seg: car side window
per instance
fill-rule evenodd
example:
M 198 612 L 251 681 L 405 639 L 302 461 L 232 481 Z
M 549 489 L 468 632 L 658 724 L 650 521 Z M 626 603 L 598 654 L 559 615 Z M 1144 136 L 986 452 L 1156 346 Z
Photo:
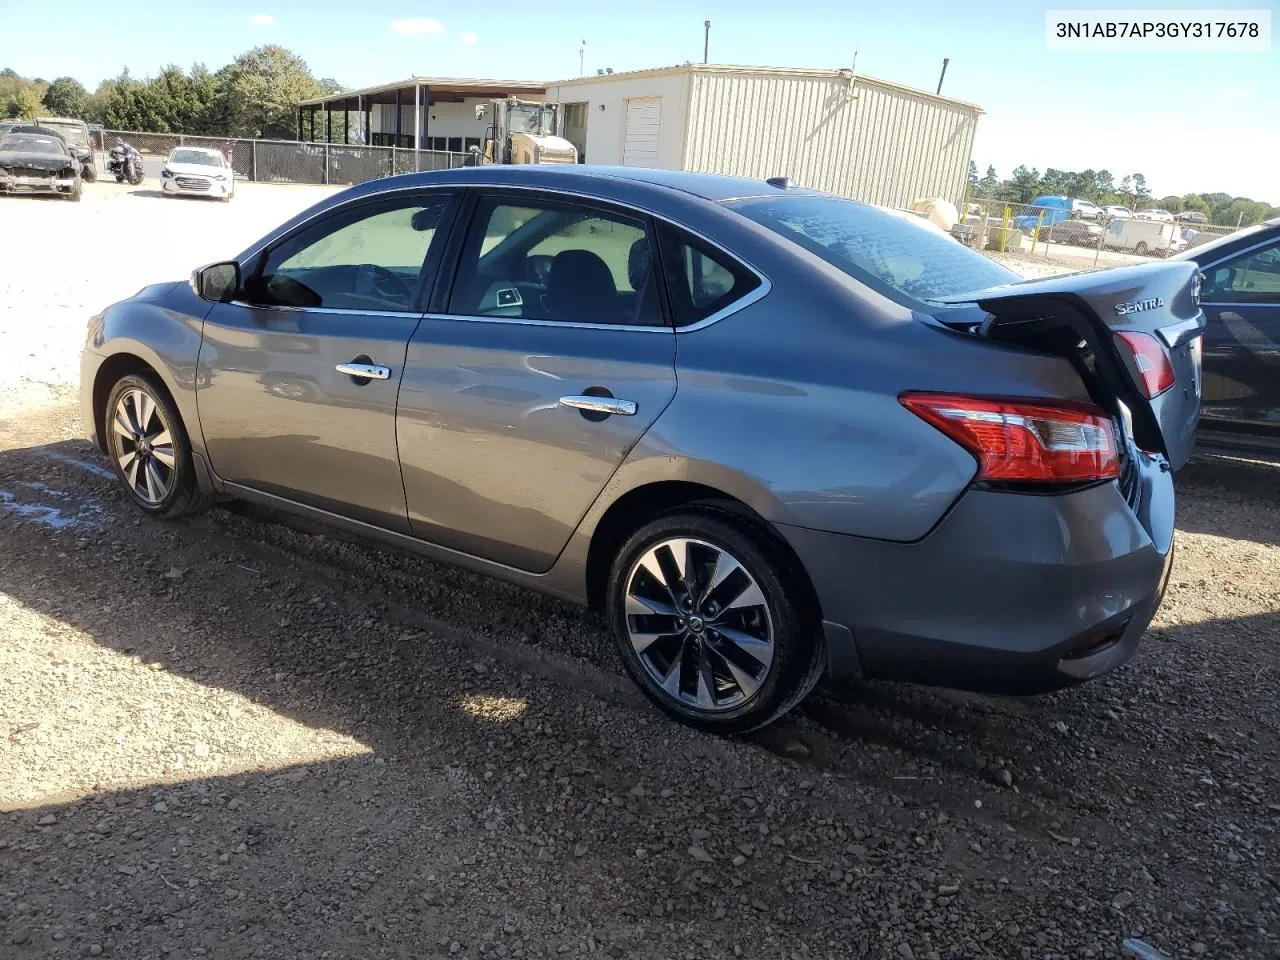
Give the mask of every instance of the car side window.
M 726 308 L 758 287 L 761 281 L 754 273 L 725 254 L 673 226 L 660 223 L 658 230 L 676 327 L 686 326 L 699 322 Z
M 1213 302 L 1255 302 L 1280 303 L 1280 241 L 1273 245 L 1218 265 L 1207 271 L 1201 299 Z
M 508 203 L 497 197 L 481 197 L 475 206 L 447 311 L 454 315 L 598 324 L 655 326 L 664 324 L 648 229 L 642 219 L 566 201 Z
M 402 312 L 415 312 L 418 283 L 450 197 L 435 194 L 366 205 L 337 214 L 297 233 L 269 251 L 246 286 L 250 302 L 261 305 Z

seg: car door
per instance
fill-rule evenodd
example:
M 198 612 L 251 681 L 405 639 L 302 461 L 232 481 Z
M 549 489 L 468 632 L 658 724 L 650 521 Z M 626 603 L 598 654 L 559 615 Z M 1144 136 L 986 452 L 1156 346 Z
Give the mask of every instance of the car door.
M 242 288 L 233 302 L 215 305 L 205 320 L 197 398 L 205 444 L 214 472 L 226 481 L 398 531 L 409 532 L 396 445 L 395 410 L 407 343 L 421 317 L 421 298 L 434 269 L 444 232 L 436 228 L 451 215 L 451 195 L 441 191 L 426 191 L 346 205 L 284 237 L 242 267 Z
M 674 332 L 666 321 L 655 263 L 652 225 L 644 215 L 574 198 L 542 193 L 477 191 L 460 217 L 450 258 L 456 270 L 452 284 L 432 298 L 432 308 L 410 340 L 399 404 L 397 431 L 410 524 L 418 537 L 477 556 L 537 573 L 549 569 L 580 520 L 624 458 L 675 395 Z
M 1220 261 L 1203 265 L 1205 278 L 1200 302 L 1207 321 L 1204 346 L 1203 419 L 1210 429 L 1239 430 L 1280 439 L 1280 238 L 1273 238 Z

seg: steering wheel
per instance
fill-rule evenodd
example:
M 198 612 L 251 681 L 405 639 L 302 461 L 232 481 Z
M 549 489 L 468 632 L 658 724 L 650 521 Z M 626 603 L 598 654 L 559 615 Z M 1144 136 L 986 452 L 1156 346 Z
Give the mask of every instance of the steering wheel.
M 404 280 L 390 270 L 376 264 L 362 263 L 355 266 L 354 293 L 366 297 L 374 297 L 388 302 L 408 304 L 413 298 L 413 290 Z

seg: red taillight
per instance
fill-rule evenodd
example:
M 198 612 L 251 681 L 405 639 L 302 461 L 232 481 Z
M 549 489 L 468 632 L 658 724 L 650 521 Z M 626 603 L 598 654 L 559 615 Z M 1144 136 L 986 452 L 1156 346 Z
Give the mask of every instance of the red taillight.
M 1117 453 L 1112 424 L 1104 410 L 1091 404 L 1066 402 L 1053 403 L 1016 399 L 994 399 L 930 393 L 906 393 L 900 397 L 902 404 L 974 454 L 980 463 L 977 479 L 1005 483 L 1079 483 L 1113 478 L 1118 475 Z
M 1153 398 L 1174 385 L 1176 376 L 1169 358 L 1164 348 L 1154 336 L 1143 332 L 1129 331 L 1115 333 L 1116 340 L 1126 348 L 1139 375 L 1139 383 L 1147 398 Z

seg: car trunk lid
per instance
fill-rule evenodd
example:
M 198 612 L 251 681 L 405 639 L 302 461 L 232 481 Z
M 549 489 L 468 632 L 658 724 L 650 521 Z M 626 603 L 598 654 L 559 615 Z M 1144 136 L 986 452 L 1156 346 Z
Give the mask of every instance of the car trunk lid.
M 1166 262 L 1013 283 L 935 300 L 941 308 L 934 318 L 951 327 L 964 329 L 981 336 L 1071 356 L 1095 397 L 1124 418 L 1126 429 L 1141 448 L 1164 455 L 1175 470 L 1190 456 L 1200 409 L 1201 377 L 1201 338 L 1206 320 L 1198 305 L 1198 270 L 1192 263 Z

